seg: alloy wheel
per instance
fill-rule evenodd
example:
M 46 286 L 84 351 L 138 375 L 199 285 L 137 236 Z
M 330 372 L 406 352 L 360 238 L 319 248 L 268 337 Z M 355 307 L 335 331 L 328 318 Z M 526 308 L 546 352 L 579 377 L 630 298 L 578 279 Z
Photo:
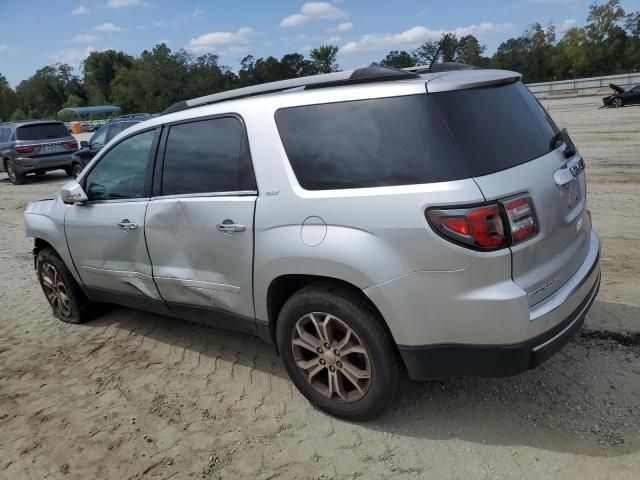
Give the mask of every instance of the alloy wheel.
M 6 163 L 6 170 L 7 174 L 12 182 L 16 182 L 16 172 L 12 162 L 10 162 L 10 161 Z
M 43 263 L 41 266 L 41 281 L 47 298 L 54 311 L 60 315 L 66 317 L 71 317 L 71 304 L 67 288 L 61 276 L 53 265 L 49 263 Z
M 355 331 L 339 318 L 327 313 L 313 312 L 305 315 L 296 322 L 291 337 L 291 344 L 295 363 L 310 385 L 319 393 L 329 399 L 349 403 L 360 400 L 368 392 L 372 379 L 371 362 L 366 348 Z

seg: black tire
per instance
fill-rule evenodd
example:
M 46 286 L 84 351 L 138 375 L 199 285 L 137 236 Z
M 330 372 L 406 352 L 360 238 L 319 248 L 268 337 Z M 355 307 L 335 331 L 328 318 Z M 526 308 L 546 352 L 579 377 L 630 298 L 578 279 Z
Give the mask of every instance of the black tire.
M 72 174 L 73 178 L 77 178 L 80 173 L 81 173 L 83 169 L 81 165 L 77 163 L 74 163 L 71 168 L 72 168 Z
M 622 98 L 618 97 L 616 97 L 612 99 L 611 103 L 614 108 L 619 108 L 623 106 L 624 106 L 624 102 Z
M 93 318 L 93 305 L 86 297 L 60 257 L 52 249 L 48 248 L 39 252 L 36 263 L 39 282 L 55 316 L 63 322 L 74 324 L 81 324 Z M 67 302 L 61 301 L 62 293 L 66 296 Z M 55 272 L 53 276 L 51 268 Z
M 19 173 L 16 171 L 15 164 L 13 160 L 5 160 L 5 171 L 6 171 L 10 181 L 15 185 L 21 185 L 25 183 L 25 177 L 24 173 Z
M 64 168 L 64 170 L 67 176 L 72 177 L 73 177 L 73 166 L 68 166 Z
M 365 421 L 378 416 L 393 403 L 403 384 L 404 368 L 395 345 L 378 313 L 357 295 L 345 288 L 322 284 L 315 284 L 304 288 L 287 300 L 280 313 L 277 322 L 276 334 L 279 351 L 291 380 L 305 397 L 319 409 L 331 415 L 351 421 Z M 344 339 L 335 341 L 322 355 L 294 344 L 294 337 L 299 335 L 295 327 L 312 313 L 318 316 L 317 312 L 328 314 L 353 331 L 351 336 L 366 353 L 346 353 L 349 348 L 344 349 L 341 357 L 333 354 L 333 347 L 339 345 Z M 309 362 L 306 358 L 301 358 L 301 352 L 308 352 L 309 357 L 317 357 L 322 364 L 311 368 L 325 369 L 313 375 L 315 386 L 308 379 L 309 375 L 295 363 Z M 349 381 L 345 371 L 350 372 L 357 361 L 359 372 L 369 371 L 369 378 L 359 381 L 367 383 L 365 392 L 355 388 L 355 383 Z M 341 378 L 333 385 L 342 385 L 336 389 L 344 392 L 351 386 L 350 395 L 355 394 L 355 399 L 341 399 L 328 388 L 323 395 L 317 388 L 322 388 L 326 377 L 326 384 L 331 384 L 330 375 Z M 334 373 L 330 373 L 330 364 L 336 359 L 343 359 L 344 365 L 339 362 L 331 364 Z M 366 366 L 361 362 L 366 355 Z M 330 335 L 334 340 L 339 334 Z M 335 333 L 336 326 L 330 329 Z

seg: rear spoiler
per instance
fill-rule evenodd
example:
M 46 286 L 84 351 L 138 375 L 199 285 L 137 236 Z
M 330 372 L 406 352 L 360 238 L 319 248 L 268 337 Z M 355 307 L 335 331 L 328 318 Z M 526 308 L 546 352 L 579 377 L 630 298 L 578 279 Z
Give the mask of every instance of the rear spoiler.
M 509 84 L 521 80 L 522 75 L 516 72 L 503 70 L 460 70 L 453 72 L 447 72 L 442 75 L 432 79 L 428 80 L 426 85 L 428 93 L 478 88 L 503 85 Z

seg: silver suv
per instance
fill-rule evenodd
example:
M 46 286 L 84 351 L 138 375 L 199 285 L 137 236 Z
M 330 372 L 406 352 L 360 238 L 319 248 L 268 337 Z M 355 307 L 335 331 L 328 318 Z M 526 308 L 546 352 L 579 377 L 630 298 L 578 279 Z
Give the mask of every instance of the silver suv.
M 314 405 L 333 415 L 354 420 L 370 419 L 384 410 L 398 394 L 404 375 L 420 380 L 464 376 L 509 376 L 536 366 L 559 350 L 582 324 L 600 286 L 599 245 L 586 205 L 584 163 L 565 130 L 561 132 L 514 72 L 490 70 L 412 72 L 369 68 L 240 89 L 176 104 L 163 115 L 127 129 L 109 142 L 80 175 L 53 198 L 30 203 L 25 214 L 27 235 L 35 238 L 35 263 L 42 288 L 58 319 L 76 324 L 88 320 L 103 301 L 252 333 L 275 343 L 293 383 Z

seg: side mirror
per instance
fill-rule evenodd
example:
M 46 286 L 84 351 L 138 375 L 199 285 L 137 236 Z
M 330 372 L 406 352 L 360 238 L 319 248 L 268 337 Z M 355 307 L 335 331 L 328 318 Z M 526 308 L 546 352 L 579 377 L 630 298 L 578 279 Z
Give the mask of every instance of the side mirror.
M 80 143 L 81 148 L 85 148 L 89 146 L 89 144 L 86 140 L 82 140 Z
M 66 204 L 72 204 L 85 202 L 89 199 L 80 184 L 77 181 L 73 180 L 63 186 L 61 190 L 61 197 L 62 201 Z

